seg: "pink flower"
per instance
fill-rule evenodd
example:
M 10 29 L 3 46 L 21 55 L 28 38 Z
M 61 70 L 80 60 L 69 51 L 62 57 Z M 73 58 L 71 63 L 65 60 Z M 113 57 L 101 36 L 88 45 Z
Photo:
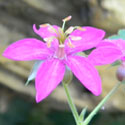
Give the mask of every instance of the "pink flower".
M 95 50 L 90 54 L 88 58 L 91 62 L 92 63 L 95 65 L 102 65 L 111 63 L 115 61 L 120 60 L 120 65 L 117 70 L 116 75 L 117 79 L 120 81 L 124 81 L 125 79 L 125 40 L 120 39 L 116 40 L 112 40 L 106 39 L 104 41 L 100 42 L 96 50 Z M 103 51 L 102 50 L 105 52 L 103 54 L 101 53 L 103 55 L 101 56 L 98 55 L 99 51 Z M 119 54 L 118 56 L 118 52 L 115 52 L 114 50 L 114 48 L 117 48 L 119 52 Z M 109 55 L 109 50 L 113 52 L 114 51 L 114 52 L 114 53 L 110 54 Z M 95 57 L 97 58 L 93 58 L 93 56 Z M 107 49 L 108 48 L 110 49 Z
M 89 56 L 89 58 L 94 65 L 103 65 L 108 63 L 111 62 L 118 60 L 120 60 L 120 65 L 117 70 L 116 72 L 116 76 L 119 81 L 124 81 L 125 79 L 125 40 L 120 39 L 114 40 L 105 39 L 105 40 L 100 43 L 99 42 L 98 49 L 96 49 L 94 53 L 94 50 Z M 103 48 L 111 47 L 110 48 L 110 50 L 112 46 L 112 50 L 114 45 L 114 48 L 120 49 L 119 50 L 119 56 L 116 56 L 118 53 L 114 53 L 114 55 L 111 54 L 111 57 L 108 61 L 106 57 L 104 60 L 106 61 L 101 61 L 100 62 L 101 58 L 96 56 L 98 54 L 96 54 L 97 52 L 96 51 L 100 48 L 106 51 L 107 50 Z M 96 57 L 95 60 L 91 57 L 94 56 Z M 118 58 L 114 58 L 115 56 Z M 114 59 L 111 59 L 112 58 Z
M 80 80 L 83 85 L 96 96 L 100 95 L 101 91 L 102 91 L 101 84 L 101 80 L 97 71 L 87 58 L 79 56 L 76 53 L 96 47 L 96 46 L 100 41 L 104 37 L 105 33 L 103 30 L 92 27 L 87 26 L 83 27 L 71 27 L 67 30 L 64 32 L 63 28 L 61 28 L 55 25 L 45 24 L 41 25 L 39 29 L 37 29 L 35 25 L 33 25 L 33 29 L 35 33 L 42 37 L 45 42 L 45 44 L 43 41 L 33 38 L 28 38 L 21 40 L 18 41 L 12 44 L 4 51 L 3 56 L 10 59 L 20 61 L 38 60 L 42 60 L 44 61 L 40 66 L 37 73 L 35 81 L 36 95 L 36 101 L 39 102 L 48 96 L 59 84 L 63 79 L 65 71 L 66 66 L 68 66 L 76 77 Z
M 103 65 L 112 63 L 117 60 L 122 59 L 120 60 L 125 60 L 125 44 L 124 40 L 112 40 L 106 39 L 104 40 L 103 40 L 98 44 L 96 49 L 92 51 L 88 57 L 88 61 L 89 59 L 90 61 L 93 65 Z

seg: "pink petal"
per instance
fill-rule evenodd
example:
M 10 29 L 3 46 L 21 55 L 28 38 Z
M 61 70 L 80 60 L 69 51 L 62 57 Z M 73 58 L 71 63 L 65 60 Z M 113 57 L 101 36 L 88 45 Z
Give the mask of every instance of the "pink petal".
M 97 71 L 91 63 L 85 58 L 77 56 L 70 56 L 66 62 L 66 63 L 70 69 L 71 69 L 75 76 L 80 80 L 83 85 L 95 95 L 97 96 L 101 94 L 102 89 L 101 84 L 101 80 Z
M 111 43 L 117 46 L 124 54 L 125 56 L 125 40 L 120 39 L 116 40 L 112 40 L 106 39 L 103 41 Z
M 104 47 L 109 46 L 118 48 L 118 46 L 114 43 L 110 41 L 112 40 L 108 41 L 110 40 L 102 40 L 102 42 L 101 40 L 97 46 L 98 47 Z
M 123 61 L 125 61 L 125 56 L 124 56 L 120 59 Z
M 88 57 L 88 60 L 94 65 L 103 65 L 112 63 L 117 60 L 121 58 L 122 54 L 122 53 L 117 47 L 113 46 L 112 47 L 110 43 L 110 46 L 99 47 L 93 50 Z
M 34 23 L 33 28 L 34 32 L 43 38 L 52 37 L 53 36 L 57 37 L 57 35 L 58 29 L 61 28 L 55 25 L 51 26 L 50 28 L 49 24 L 48 26 L 39 27 L 41 28 L 37 29 L 35 24 Z M 50 31 L 52 30 L 50 30 L 52 26 L 53 29 L 55 30 Z M 55 31 L 56 31 L 56 32 L 55 33 Z
M 58 85 L 62 80 L 64 75 L 65 69 L 65 67 L 63 63 L 61 63 L 63 62 L 57 59 L 51 59 L 53 60 L 49 60 L 43 63 L 39 69 L 37 74 L 35 82 L 36 94 L 36 101 L 39 102 L 41 101 L 49 95 Z
M 45 59 L 52 54 L 43 42 L 39 40 L 32 38 L 25 38 L 27 39 L 20 40 L 12 44 L 4 51 L 3 56 L 5 56 L 7 58 L 14 60 L 39 60 Z
M 40 29 L 37 29 L 35 24 L 34 23 L 33 28 L 34 32 L 40 36 L 40 37 L 44 39 L 45 38 L 53 37 L 53 41 L 51 43 L 51 48 L 49 49 L 52 49 L 57 50 L 59 43 L 57 38 L 59 35 L 59 31 L 61 28 L 55 25 L 52 25 L 50 28 L 49 24 L 47 27 L 47 25 L 39 28 Z
M 67 52 L 68 50 L 68 53 L 74 53 L 89 49 L 90 49 L 97 46 L 97 45 L 100 41 L 104 37 L 105 33 L 103 30 L 92 27 L 89 27 L 85 26 L 87 27 L 82 27 L 83 29 L 83 31 L 78 29 L 73 31 L 69 36 L 69 38 L 73 36 L 80 37 L 82 38 L 80 40 L 76 40 L 75 42 L 75 40 L 71 40 L 71 41 L 74 46 L 74 48 L 66 47 L 68 48 Z M 69 41 L 66 41 L 66 45 L 67 43 Z

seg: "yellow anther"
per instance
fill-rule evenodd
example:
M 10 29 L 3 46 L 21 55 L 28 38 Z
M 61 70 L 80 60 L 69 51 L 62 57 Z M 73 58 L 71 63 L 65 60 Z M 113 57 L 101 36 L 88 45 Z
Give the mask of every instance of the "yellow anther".
M 52 33 L 56 33 L 57 32 L 55 28 L 53 28 L 53 26 L 47 23 L 45 24 L 40 25 L 41 29 L 42 28 L 48 27 L 48 30 Z
M 71 40 L 77 41 L 82 39 L 82 37 L 78 36 L 70 36 Z
M 46 42 L 50 40 L 50 37 L 46 37 L 48 38 L 44 38 L 45 43 Z
M 48 38 L 44 38 L 44 41 L 47 43 L 47 47 L 50 48 L 51 47 L 51 43 L 55 37 L 46 37 Z
M 86 31 L 86 29 L 81 27 L 77 27 L 77 29 L 82 31 Z
M 68 39 L 68 43 L 67 44 L 70 48 L 74 48 L 75 47 L 70 40 L 71 39 Z
M 51 41 L 47 42 L 47 47 L 50 48 L 51 46 L 51 42 L 49 42 Z
M 41 28 L 46 27 L 50 26 L 51 25 L 47 23 L 45 24 L 40 25 L 40 27 L 43 27 Z
M 44 41 L 48 42 L 49 41 L 54 41 L 52 40 L 56 37 L 51 36 L 53 37 L 48 37 L 44 38 Z
M 68 28 L 65 32 L 67 34 L 68 34 L 72 33 L 75 28 L 75 27 L 72 26 Z
M 63 22 L 67 22 L 67 21 L 71 20 L 72 16 L 69 16 L 67 17 L 62 20 Z
M 76 47 L 70 42 L 68 42 L 68 46 L 71 48 L 72 48 Z

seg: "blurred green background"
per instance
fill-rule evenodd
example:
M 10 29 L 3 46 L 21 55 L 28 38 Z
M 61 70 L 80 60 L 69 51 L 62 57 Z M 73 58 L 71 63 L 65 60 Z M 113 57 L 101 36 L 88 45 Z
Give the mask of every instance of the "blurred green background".
M 68 22 L 66 26 L 84 26 L 88 25 L 103 29 L 107 32 L 105 37 L 117 33 L 118 29 L 125 29 L 125 0 L 19 0 L 0 0 L 0 125 L 75 125 L 72 115 L 69 109 L 64 91 L 61 85 L 57 87 L 55 91 L 45 100 L 38 104 L 35 101 L 35 97 L 34 80 L 28 87 L 24 86 L 31 69 L 34 62 L 24 62 L 22 61 L 18 62 L 6 59 L 2 55 L 5 48 L 10 44 L 18 40 L 29 37 L 34 37 L 42 39 L 34 33 L 32 29 L 32 25 L 35 24 L 38 26 L 43 23 L 56 24 L 60 26 L 62 25 L 62 19 L 72 14 L 72 20 Z M 94 96 L 85 89 L 75 77 L 70 85 L 71 93 L 73 97 L 74 101 L 80 112 L 83 107 L 88 107 L 88 114 L 111 89 L 117 81 L 115 74 L 117 67 L 109 68 L 109 66 L 104 66 L 100 67 L 97 67 L 98 70 L 102 79 L 102 84 L 103 90 L 102 94 L 98 97 Z M 95 117 L 89 125 L 125 125 L 125 91 L 124 86 L 118 89 L 120 90 L 104 105 L 104 110 L 101 110 Z

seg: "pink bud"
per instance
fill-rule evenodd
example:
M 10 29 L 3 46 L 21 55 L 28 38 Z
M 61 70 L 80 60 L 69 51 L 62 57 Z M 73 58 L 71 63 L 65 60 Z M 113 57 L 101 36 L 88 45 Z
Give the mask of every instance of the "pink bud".
M 121 64 L 118 68 L 116 74 L 118 80 L 121 81 L 125 80 L 125 62 Z

